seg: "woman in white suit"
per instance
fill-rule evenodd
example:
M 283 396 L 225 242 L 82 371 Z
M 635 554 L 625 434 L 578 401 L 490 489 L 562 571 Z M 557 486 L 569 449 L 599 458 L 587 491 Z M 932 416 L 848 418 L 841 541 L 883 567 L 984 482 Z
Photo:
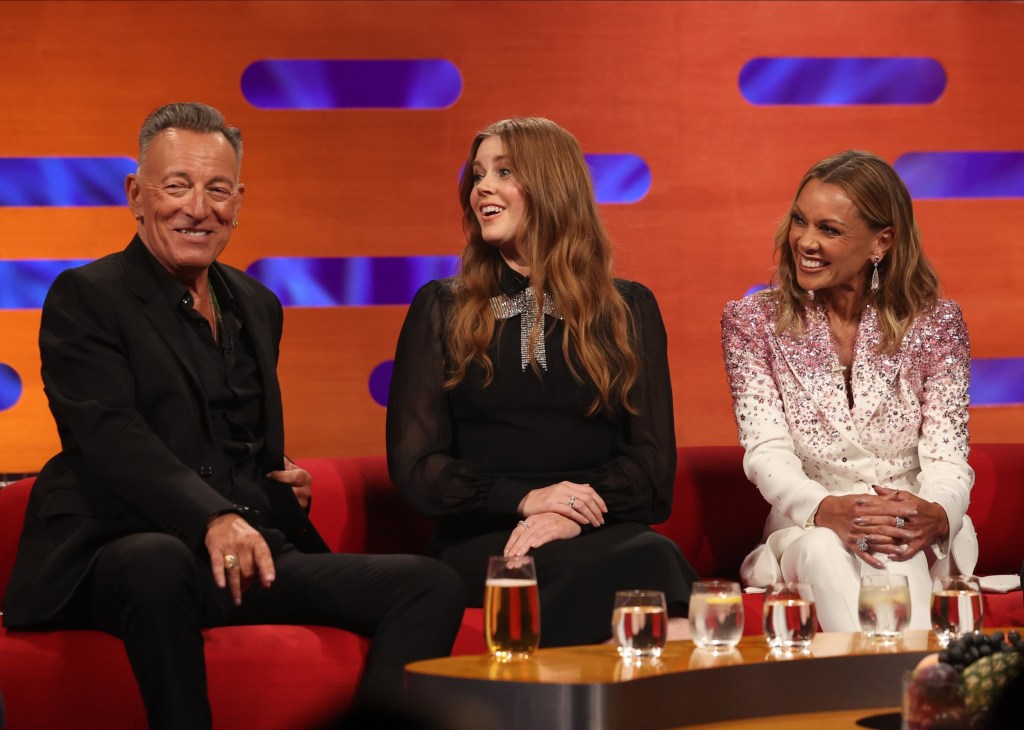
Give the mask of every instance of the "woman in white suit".
M 909 192 L 892 167 L 871 153 L 846 151 L 819 162 L 806 173 L 776 234 L 777 286 L 725 306 L 722 321 L 724 355 L 744 457 L 744 471 L 772 506 L 762 542 L 746 559 L 741 570 L 745 584 L 759 587 L 782 579 L 809 582 L 814 589 L 820 624 L 825 631 L 859 631 L 857 600 L 861 574 L 882 571 L 906 573 L 911 589 L 911 628 L 928 628 L 932 576 L 954 572 L 972 573 L 977 559 L 977 536 L 966 512 L 974 476 L 968 462 L 969 341 L 958 304 L 938 297 L 938 279 L 923 254 Z

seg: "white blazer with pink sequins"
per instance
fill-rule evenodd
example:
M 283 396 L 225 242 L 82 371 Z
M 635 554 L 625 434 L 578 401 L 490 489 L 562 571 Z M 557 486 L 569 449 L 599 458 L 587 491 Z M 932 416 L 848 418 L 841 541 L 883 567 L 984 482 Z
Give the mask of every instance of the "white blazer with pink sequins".
M 879 354 L 876 349 L 881 338 L 877 310 L 869 304 L 862 313 L 850 375 L 854 406 L 849 406 L 843 372 L 823 308 L 809 307 L 804 319 L 805 333 L 775 335 L 775 300 L 769 291 L 726 304 L 722 319 L 723 350 L 741 444 L 745 447 L 744 471 L 772 507 L 765 527 L 764 540 L 745 560 L 741 576 L 748 585 L 765 585 L 780 578 L 778 560 L 786 546 L 808 528 L 822 498 L 832 494 L 868 493 L 871 484 L 908 490 L 945 508 L 953 543 L 932 546 L 932 575 L 949 572 L 947 548 L 959 572 L 972 573 L 978 557 L 977 536 L 966 512 L 975 475 L 968 464 L 968 391 L 970 367 L 969 339 L 958 304 L 944 299 L 914 322 L 896 354 Z

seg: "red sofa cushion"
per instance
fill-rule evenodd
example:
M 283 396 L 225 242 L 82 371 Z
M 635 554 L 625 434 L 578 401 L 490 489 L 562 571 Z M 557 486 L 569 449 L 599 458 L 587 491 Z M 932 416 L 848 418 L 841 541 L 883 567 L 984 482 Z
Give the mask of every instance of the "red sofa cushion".
M 321 726 L 339 717 L 349 704 L 361 676 L 369 641 L 345 631 L 317 626 L 260 626 L 224 627 L 204 631 L 211 707 L 215 718 L 232 718 L 228 726 L 254 730 Z M 0 627 L 0 690 L 4 694 L 9 727 L 18 730 L 45 730 L 73 726 L 111 730 L 147 727 L 143 707 L 121 640 L 102 632 L 78 630 L 58 631 L 9 631 Z M 0 601 L 10 575 L 32 480 L 24 480 L 0 490 Z M 465 647 L 475 650 L 472 634 Z M 325 490 L 325 502 L 336 496 Z
M 232 718 L 221 726 L 257 729 L 317 727 L 338 718 L 347 707 L 361 676 L 368 642 L 348 632 L 312 626 L 249 626 L 220 628 L 204 631 L 210 696 L 214 718 Z M 121 640 L 100 631 L 0 631 L 0 680 L 11 730 L 48 730 L 65 727 L 100 728 L 146 728 L 143 706 Z

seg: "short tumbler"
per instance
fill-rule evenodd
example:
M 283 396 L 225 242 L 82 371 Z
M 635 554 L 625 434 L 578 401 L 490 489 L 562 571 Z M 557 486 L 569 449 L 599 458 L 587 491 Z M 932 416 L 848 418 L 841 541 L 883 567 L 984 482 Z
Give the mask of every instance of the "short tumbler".
M 665 595 L 659 590 L 628 590 L 616 592 L 612 620 L 612 631 L 620 656 L 627 661 L 635 661 L 659 658 L 666 643 L 667 630 L 667 612 Z
M 983 605 L 982 596 L 978 580 L 973 576 L 951 575 L 942 577 L 936 580 L 931 600 L 931 622 L 940 644 L 944 647 L 952 640 L 966 634 L 978 632 L 982 628 L 983 618 Z
M 794 582 L 780 582 L 767 586 L 763 611 L 763 630 L 768 643 L 773 649 L 784 650 L 802 650 L 809 647 L 817 630 L 817 618 L 813 592 L 809 584 Z
M 863 634 L 869 638 L 886 642 L 892 642 L 901 639 L 911 616 L 911 607 L 908 581 L 905 575 L 885 573 L 862 575 L 858 604 L 859 618 Z
M 713 581 L 699 581 L 693 584 L 689 606 L 689 620 L 692 639 L 698 647 L 715 650 L 732 649 L 738 644 L 743 634 L 744 622 L 744 610 L 740 585 L 736 582 L 715 580 Z

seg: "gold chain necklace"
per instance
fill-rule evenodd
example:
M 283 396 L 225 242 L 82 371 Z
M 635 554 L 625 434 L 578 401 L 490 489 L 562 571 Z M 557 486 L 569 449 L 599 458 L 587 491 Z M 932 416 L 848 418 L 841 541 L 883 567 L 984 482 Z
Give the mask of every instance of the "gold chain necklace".
M 213 316 L 211 323 L 212 334 L 214 341 L 219 343 L 218 334 L 220 328 L 221 318 L 221 314 L 218 302 L 210 281 L 208 276 L 207 283 L 207 288 L 210 299 Z

